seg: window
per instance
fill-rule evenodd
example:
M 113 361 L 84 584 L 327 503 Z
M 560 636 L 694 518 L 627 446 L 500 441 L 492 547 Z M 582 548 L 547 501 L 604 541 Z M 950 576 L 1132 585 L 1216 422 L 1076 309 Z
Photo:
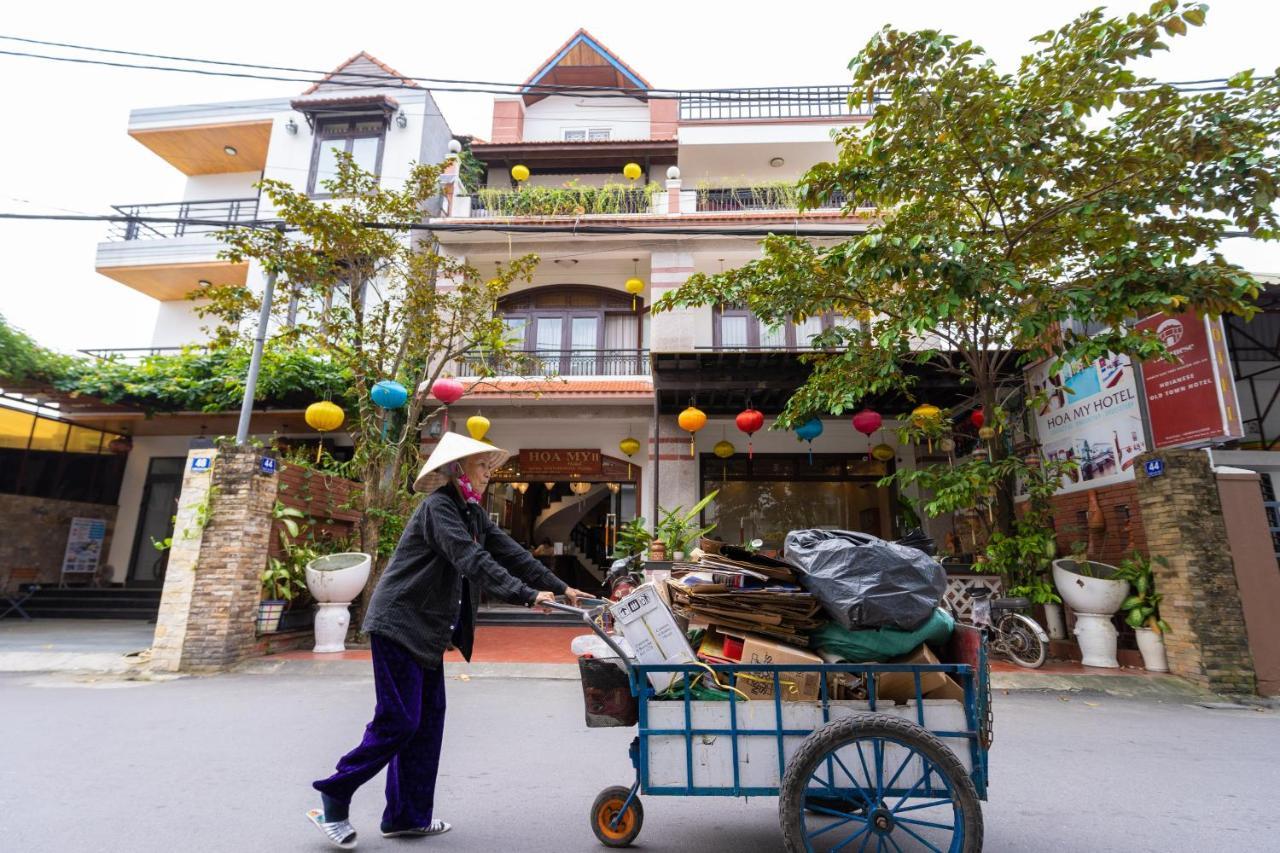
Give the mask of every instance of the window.
M 318 120 L 308 190 L 309 194 L 316 197 L 327 197 L 331 194 L 323 182 L 337 177 L 338 155 L 341 151 L 350 154 L 358 167 L 379 176 L 380 171 L 386 123 L 381 117 L 353 118 Z
M 602 141 L 609 141 L 611 138 L 611 128 L 573 128 L 563 130 L 563 138 L 565 142 Z
M 647 372 L 647 360 L 641 354 L 642 315 L 632 308 L 632 297 L 625 293 L 584 286 L 564 286 L 539 289 L 505 297 L 498 305 L 510 337 L 515 338 L 517 348 L 533 356 L 533 369 L 549 374 L 572 376 L 615 375 L 642 375 Z
M 109 504 L 117 502 L 127 454 L 112 452 L 111 443 L 117 435 L 11 409 L 0 407 L 0 493 L 64 500 Z
M 800 323 L 786 323 L 771 327 L 765 325 L 742 305 L 726 305 L 716 310 L 714 317 L 713 344 L 718 349 L 805 349 L 810 347 L 814 336 L 834 325 L 834 315 L 829 314 L 809 317 Z

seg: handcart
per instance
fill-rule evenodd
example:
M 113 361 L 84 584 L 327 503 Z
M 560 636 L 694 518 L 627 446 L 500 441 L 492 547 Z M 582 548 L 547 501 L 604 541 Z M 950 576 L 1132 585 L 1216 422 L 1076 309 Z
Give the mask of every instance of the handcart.
M 617 654 L 617 661 L 591 661 L 594 672 L 616 670 L 611 699 L 607 682 L 593 677 L 594 690 L 588 689 L 587 662 L 582 661 L 589 726 L 594 712 L 609 711 L 623 724 L 639 725 L 629 753 L 637 776 L 631 785 L 605 788 L 591 806 L 590 825 L 601 843 L 612 848 L 629 846 L 641 831 L 644 815 L 640 795 L 779 797 L 779 819 L 786 851 L 981 851 L 984 834 L 980 800 L 986 800 L 992 717 L 985 640 L 981 629 L 958 624 L 940 664 L 812 664 L 648 665 L 631 662 L 600 624 L 603 606 L 585 610 L 556 603 L 555 610 L 577 614 Z M 708 701 L 693 694 L 696 677 L 710 684 L 709 673 L 724 688 L 761 683 L 772 688 L 769 699 Z M 914 684 L 914 700 L 900 705 L 877 697 L 879 678 Z M 926 699 L 924 682 L 938 677 L 935 672 L 951 676 L 964 698 Z M 787 684 L 806 677 L 820 679 L 816 700 L 783 700 Z M 832 699 L 836 685 L 860 679 L 867 699 Z M 657 672 L 684 676 L 662 701 L 651 676 Z M 633 701 L 631 710 L 616 708 L 624 689 Z

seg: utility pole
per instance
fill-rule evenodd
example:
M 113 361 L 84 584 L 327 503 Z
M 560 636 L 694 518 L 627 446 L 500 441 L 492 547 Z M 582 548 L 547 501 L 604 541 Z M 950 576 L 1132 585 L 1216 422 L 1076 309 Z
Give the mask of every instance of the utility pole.
M 277 277 L 277 270 L 272 268 L 268 272 L 262 299 L 261 310 L 243 396 L 236 437 L 236 446 L 244 446 L 248 439 L 252 411 L 272 306 L 273 291 Z M 283 233 L 283 225 L 276 228 Z

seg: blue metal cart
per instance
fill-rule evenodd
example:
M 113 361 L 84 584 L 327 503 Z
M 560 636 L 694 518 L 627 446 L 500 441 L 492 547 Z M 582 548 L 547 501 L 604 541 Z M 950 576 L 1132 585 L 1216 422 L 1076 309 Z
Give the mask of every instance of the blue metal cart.
M 928 851 L 958 853 L 982 850 L 983 826 L 980 801 L 986 799 L 992 716 L 985 642 L 981 630 L 958 624 L 940 664 L 822 664 L 646 665 L 631 663 L 598 623 L 599 610 L 583 611 L 561 605 L 558 609 L 577 613 L 617 653 L 633 702 L 638 732 L 629 749 L 637 777 L 631 785 L 605 788 L 591 809 L 591 828 L 604 846 L 625 847 L 638 836 L 644 819 L 640 795 L 779 797 L 779 818 L 786 851 Z M 710 672 L 722 687 L 747 686 L 769 698 L 717 702 L 696 696 L 695 679 L 711 684 Z M 817 674 L 818 694 L 812 701 L 784 700 L 784 694 L 809 673 Z M 876 699 L 882 679 L 895 679 L 899 693 L 904 683 L 915 698 L 902 705 Z M 659 672 L 683 677 L 678 686 L 659 697 L 650 676 Z M 942 674 L 949 677 L 953 698 L 925 698 Z M 862 685 L 866 700 L 831 699 L 851 682 Z

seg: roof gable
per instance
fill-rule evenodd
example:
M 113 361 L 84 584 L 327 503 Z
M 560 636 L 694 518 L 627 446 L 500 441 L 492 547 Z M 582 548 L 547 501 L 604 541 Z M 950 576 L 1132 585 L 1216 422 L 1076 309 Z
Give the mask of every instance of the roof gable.
M 348 59 L 305 91 L 302 95 L 310 95 L 317 92 L 332 91 L 350 92 L 361 87 L 374 87 L 381 86 L 407 88 L 423 88 L 414 81 L 379 60 L 365 51 L 361 51 Z
M 536 85 L 593 86 L 627 90 L 630 95 L 641 98 L 652 87 L 641 75 L 624 62 L 585 29 L 580 28 L 523 83 L 524 100 L 527 105 L 547 96 L 529 90 Z

